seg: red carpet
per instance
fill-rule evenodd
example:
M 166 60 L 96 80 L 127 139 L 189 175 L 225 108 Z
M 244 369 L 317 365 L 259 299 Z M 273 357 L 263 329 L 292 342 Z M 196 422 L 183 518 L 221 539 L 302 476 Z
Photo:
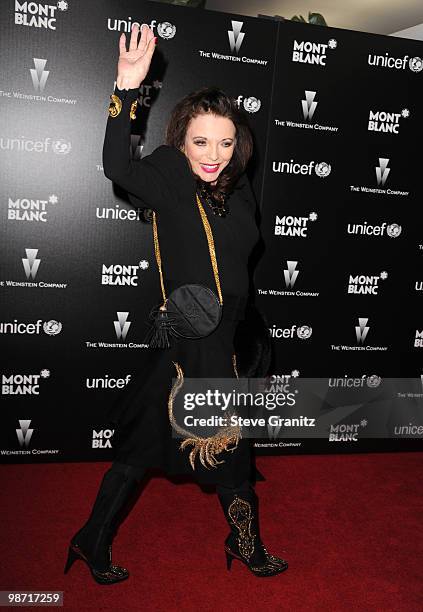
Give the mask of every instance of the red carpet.
M 229 573 L 226 568 L 222 544 L 228 529 L 216 495 L 202 491 L 194 482 L 175 484 L 158 475 L 148 481 L 132 511 L 122 525 L 113 547 L 113 558 L 131 571 L 130 579 L 118 585 L 96 585 L 84 563 L 78 560 L 65 577 L 63 571 L 68 540 L 88 515 L 103 473 L 109 463 L 15 465 L 1 466 L 2 485 L 1 590 L 63 590 L 65 610 L 140 610 L 155 611 L 174 610 L 212 612 L 217 610 L 266 611 L 419 611 L 423 610 L 422 497 L 422 453 L 389 453 L 356 455 L 257 457 L 257 466 L 267 479 L 256 486 L 260 499 L 263 540 L 270 552 L 287 559 L 290 565 L 286 572 L 272 578 L 257 578 L 236 560 Z

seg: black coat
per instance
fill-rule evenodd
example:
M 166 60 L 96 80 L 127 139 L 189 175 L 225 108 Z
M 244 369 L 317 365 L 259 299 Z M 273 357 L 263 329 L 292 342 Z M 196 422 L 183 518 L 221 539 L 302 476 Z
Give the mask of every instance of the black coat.
M 189 448 L 179 449 L 180 439 L 175 438 L 166 409 L 177 363 L 186 378 L 233 378 L 237 371 L 234 361 L 236 327 L 245 317 L 245 312 L 231 311 L 229 305 L 240 300 L 244 306 L 248 303 L 249 292 L 248 259 L 259 238 L 255 212 L 256 202 L 247 177 L 243 172 L 227 201 L 230 212 L 226 218 L 217 217 L 206 205 L 204 208 L 213 233 L 223 298 L 223 311 L 222 320 L 216 330 L 207 337 L 193 340 L 179 338 L 170 349 L 153 349 L 145 370 L 137 373 L 119 397 L 110 414 L 115 430 L 113 441 L 115 460 L 129 464 L 164 468 L 168 474 L 191 474 L 193 470 L 188 458 Z M 164 281 L 167 297 L 174 288 L 186 283 L 199 283 L 216 290 L 207 240 L 195 198 L 196 182 L 184 153 L 172 146 L 162 145 L 138 161 L 131 160 L 129 152 L 131 124 L 129 115 L 132 102 L 137 98 L 138 90 L 120 91 L 116 89 L 114 93 L 122 99 L 122 107 L 117 116 L 108 118 L 103 150 L 104 175 L 127 191 L 133 204 L 150 208 L 156 211 Z M 193 474 L 199 482 L 237 486 L 246 479 L 264 479 L 256 469 L 249 439 L 242 436 L 235 451 L 219 451 L 218 459 L 225 460 L 212 470 L 198 464 Z

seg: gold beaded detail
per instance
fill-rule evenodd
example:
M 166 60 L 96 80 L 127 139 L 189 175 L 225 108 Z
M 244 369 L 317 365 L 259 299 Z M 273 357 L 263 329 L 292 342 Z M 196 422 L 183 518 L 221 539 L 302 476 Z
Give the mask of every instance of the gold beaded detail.
M 218 272 L 218 269 L 214 244 L 214 241 L 212 231 L 210 227 L 208 219 L 200 200 L 198 194 L 196 193 L 197 204 L 201 215 L 207 237 L 214 275 L 219 297 L 220 304 L 223 304 L 223 300 L 220 283 Z
M 116 95 L 115 94 L 111 94 L 110 99 L 111 97 L 111 102 L 110 102 L 108 111 L 110 116 L 114 118 L 115 117 L 116 117 L 120 114 L 122 107 L 122 102 L 120 98 Z
M 238 545 L 240 553 L 248 562 L 254 551 L 254 543 L 255 535 L 251 533 L 252 516 L 253 517 L 251 504 L 247 501 L 240 498 L 236 495 L 229 507 L 228 511 L 228 515 L 238 531 Z
M 132 102 L 130 109 L 130 116 L 131 120 L 135 120 L 136 119 L 137 101 L 138 100 L 136 100 Z

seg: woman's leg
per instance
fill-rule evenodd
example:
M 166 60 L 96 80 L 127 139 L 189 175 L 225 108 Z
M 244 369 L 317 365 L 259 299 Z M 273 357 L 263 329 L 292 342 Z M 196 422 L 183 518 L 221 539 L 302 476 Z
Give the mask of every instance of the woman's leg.
M 270 576 L 284 571 L 288 566 L 286 561 L 269 554 L 261 540 L 259 523 L 258 498 L 253 486 L 249 480 L 245 480 L 239 486 L 232 488 L 216 484 L 216 491 L 221 505 L 231 530 L 225 541 L 225 549 L 228 569 L 230 569 L 233 558 L 237 558 L 244 562 L 257 576 Z
M 86 523 L 72 538 L 71 545 L 76 546 L 84 555 L 93 569 L 99 572 L 105 572 L 111 568 L 111 545 L 114 533 L 116 531 L 121 513 L 127 502 L 136 488 L 138 483 L 143 477 L 145 472 L 144 468 L 137 467 L 118 462 L 114 462 L 109 470 L 105 472 L 101 483 L 90 515 Z

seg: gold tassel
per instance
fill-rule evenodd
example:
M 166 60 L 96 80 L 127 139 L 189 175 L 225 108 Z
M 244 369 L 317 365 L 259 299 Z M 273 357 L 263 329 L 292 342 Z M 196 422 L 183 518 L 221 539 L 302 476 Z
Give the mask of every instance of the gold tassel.
M 196 435 L 180 427 L 176 422 L 173 413 L 173 400 L 183 385 L 184 375 L 182 368 L 179 363 L 173 362 L 177 371 L 177 379 L 172 387 L 169 395 L 168 406 L 169 419 L 174 429 L 185 439 L 180 445 L 181 452 L 188 446 L 192 445 L 193 447 L 190 453 L 189 459 L 192 469 L 195 470 L 194 462 L 197 455 L 198 455 L 203 466 L 208 469 L 224 462 L 224 460 L 220 461 L 215 457 L 224 451 L 233 452 L 237 447 L 239 440 L 242 436 L 240 426 L 229 426 L 219 429 L 215 435 L 205 438 Z M 229 410 L 227 414 L 230 418 Z M 233 444 L 232 448 L 229 446 Z

